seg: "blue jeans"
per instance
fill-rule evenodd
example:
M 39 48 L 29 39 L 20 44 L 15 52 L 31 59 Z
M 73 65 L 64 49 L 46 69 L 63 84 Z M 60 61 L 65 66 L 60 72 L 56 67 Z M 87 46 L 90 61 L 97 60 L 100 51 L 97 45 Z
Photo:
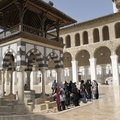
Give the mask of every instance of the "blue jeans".
M 82 93 L 82 101 L 83 103 L 87 103 L 86 98 L 86 94 L 84 93 Z
M 92 93 L 92 99 L 96 99 L 96 97 L 94 93 Z

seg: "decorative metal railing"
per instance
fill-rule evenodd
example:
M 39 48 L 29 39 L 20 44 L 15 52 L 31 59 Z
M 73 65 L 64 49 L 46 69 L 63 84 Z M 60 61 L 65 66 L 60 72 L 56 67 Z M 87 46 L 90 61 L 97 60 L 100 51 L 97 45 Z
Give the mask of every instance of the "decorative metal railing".
M 33 35 L 38 36 L 51 40 L 56 41 L 57 40 L 57 36 L 54 35 L 50 33 L 42 34 L 42 31 L 33 27 L 29 26 L 22 24 L 24 25 L 18 25 L 20 24 L 13 26 L 10 28 L 0 32 L 0 39 L 7 38 L 5 37 L 11 36 L 18 33 L 22 31 L 28 33 L 32 34 Z

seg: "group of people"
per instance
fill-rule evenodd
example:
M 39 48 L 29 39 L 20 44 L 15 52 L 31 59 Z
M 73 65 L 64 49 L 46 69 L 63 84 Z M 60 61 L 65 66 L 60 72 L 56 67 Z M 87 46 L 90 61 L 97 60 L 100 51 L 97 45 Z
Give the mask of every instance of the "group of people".
M 57 85 L 57 83 L 55 79 L 52 85 L 52 94 L 54 97 L 56 101 L 57 105 L 58 112 L 59 111 L 67 109 L 72 103 L 74 106 L 78 106 L 80 105 L 80 101 L 84 102 L 82 103 L 87 103 L 88 100 L 92 100 L 100 98 L 99 97 L 98 86 L 98 84 L 94 79 L 91 83 L 91 80 L 87 80 L 85 84 L 83 79 L 82 81 L 81 79 L 79 89 L 76 84 L 77 83 L 73 83 L 71 80 L 69 83 L 65 81 L 65 83 L 60 85 Z

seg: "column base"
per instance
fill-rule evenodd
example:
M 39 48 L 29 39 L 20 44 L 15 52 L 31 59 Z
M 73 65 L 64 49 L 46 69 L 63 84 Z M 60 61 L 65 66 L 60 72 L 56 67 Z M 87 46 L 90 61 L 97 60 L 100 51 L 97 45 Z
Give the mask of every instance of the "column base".
M 44 98 L 45 96 L 46 98 L 46 94 L 41 93 L 40 97 Z
M 28 111 L 24 104 L 18 104 L 17 107 L 17 111 L 16 112 L 20 114 L 24 114 L 29 112 Z

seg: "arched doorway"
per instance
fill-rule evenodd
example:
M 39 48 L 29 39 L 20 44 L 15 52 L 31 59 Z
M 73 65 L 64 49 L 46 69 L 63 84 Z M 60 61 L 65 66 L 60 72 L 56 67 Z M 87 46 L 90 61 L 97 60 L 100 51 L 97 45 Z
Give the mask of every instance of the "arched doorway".
M 81 80 L 81 79 L 87 81 L 85 80 L 90 79 L 90 68 L 89 70 L 90 62 L 89 64 L 90 55 L 88 51 L 86 50 L 83 50 L 79 51 L 76 55 L 76 59 L 78 62 L 78 79 Z
M 111 62 L 110 55 L 111 57 L 111 52 L 109 48 L 102 46 L 104 47 L 97 48 L 94 54 L 94 58 L 95 57 L 97 61 L 96 62 L 97 66 L 96 71 L 97 69 L 97 82 L 101 83 L 101 84 L 105 83 L 106 79 L 109 79 L 107 78 L 112 76 Z M 99 69 L 100 68 L 102 69 Z M 110 72 L 107 72 L 108 71 Z
M 67 52 L 63 54 L 63 58 L 64 70 L 64 81 L 70 82 L 72 79 L 72 65 L 71 60 L 72 62 L 72 57 L 70 53 Z

